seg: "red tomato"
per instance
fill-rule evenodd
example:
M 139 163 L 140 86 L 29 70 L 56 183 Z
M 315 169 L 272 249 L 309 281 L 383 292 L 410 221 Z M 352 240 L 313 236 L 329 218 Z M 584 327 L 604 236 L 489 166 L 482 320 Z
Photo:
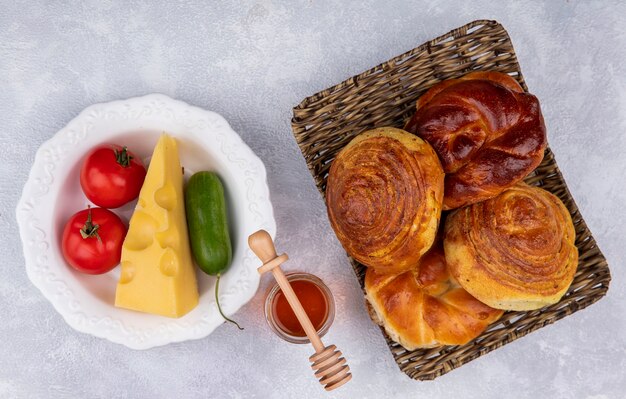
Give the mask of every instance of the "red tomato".
M 62 251 L 66 260 L 73 268 L 84 273 L 93 274 L 102 274 L 114 268 L 120 262 L 122 245 L 127 232 L 127 228 L 120 218 L 110 210 L 102 208 L 89 208 L 78 212 L 71 217 L 65 226 L 62 238 Z
M 88 199 L 98 206 L 108 208 L 117 208 L 137 198 L 146 175 L 146 170 L 141 160 L 124 147 L 116 145 L 106 145 L 97 147 L 88 154 L 81 168 L 80 177 L 80 183 L 83 190 Z

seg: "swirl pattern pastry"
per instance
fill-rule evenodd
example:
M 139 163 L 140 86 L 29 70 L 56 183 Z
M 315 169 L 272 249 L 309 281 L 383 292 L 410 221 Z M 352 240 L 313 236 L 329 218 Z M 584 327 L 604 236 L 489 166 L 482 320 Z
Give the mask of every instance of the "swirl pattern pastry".
M 415 266 L 421 255 L 427 251 L 434 241 L 441 212 L 444 174 L 434 150 L 422 139 L 400 129 L 390 128 L 379 128 L 361 134 L 344 147 L 332 163 L 327 181 L 326 198 L 329 220 L 339 240 L 350 256 L 367 266 L 372 267 L 383 273 L 403 271 Z
M 578 251 L 575 245 L 575 230 L 569 213 L 559 198 L 544 190 L 521 183 L 506 190 L 496 197 L 455 211 L 446 219 L 444 245 L 446 258 L 452 275 L 470 293 L 483 302 L 495 308 L 510 310 L 532 310 L 558 302 L 572 282 L 578 264 Z
M 371 269 L 367 270 L 365 280 L 366 297 L 373 320 L 384 327 L 389 336 L 408 350 L 444 345 L 457 345 L 464 344 L 475 338 L 483 332 L 489 324 L 499 319 L 504 311 L 494 309 L 482 303 L 473 297 L 450 277 L 446 264 L 440 238 L 427 253 L 421 258 L 417 267 L 398 275 L 382 275 Z
M 520 85 L 510 76 L 496 72 L 474 72 L 457 79 L 446 80 L 434 86 L 417 100 L 416 112 L 405 128 L 430 143 L 438 154 L 446 174 L 443 210 L 453 209 L 494 197 L 507 188 L 520 181 L 540 164 L 547 144 L 545 126 L 539 103 L 536 97 L 523 91 Z

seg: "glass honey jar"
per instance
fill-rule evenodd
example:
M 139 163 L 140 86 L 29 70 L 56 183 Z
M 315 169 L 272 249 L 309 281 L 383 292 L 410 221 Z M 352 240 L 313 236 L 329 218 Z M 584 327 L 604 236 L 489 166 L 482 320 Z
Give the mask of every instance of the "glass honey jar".
M 334 320 L 335 312 L 335 304 L 331 291 L 317 276 L 302 272 L 290 272 L 286 276 L 318 334 L 321 338 L 328 331 Z M 264 310 L 266 319 L 271 329 L 281 338 L 292 343 L 305 344 L 310 342 L 278 284 L 274 284 L 269 290 L 266 297 Z

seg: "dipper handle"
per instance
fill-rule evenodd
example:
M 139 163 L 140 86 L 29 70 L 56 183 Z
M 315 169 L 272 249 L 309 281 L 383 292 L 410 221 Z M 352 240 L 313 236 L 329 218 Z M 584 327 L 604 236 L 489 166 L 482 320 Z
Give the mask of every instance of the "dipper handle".
M 248 241 L 249 246 L 251 249 L 264 264 L 269 262 L 277 257 L 277 255 L 273 241 L 270 235 L 266 230 L 260 230 L 249 236 Z
M 271 271 L 301 325 L 314 348 L 316 353 L 309 358 L 312 363 L 316 378 L 320 378 L 320 383 L 329 391 L 343 385 L 351 379 L 351 375 L 349 367 L 335 345 L 325 347 L 285 275 L 280 267 L 288 258 L 286 253 L 278 257 L 271 236 L 264 230 L 260 230 L 249 236 L 248 245 L 264 264 L 258 268 L 260 274 Z

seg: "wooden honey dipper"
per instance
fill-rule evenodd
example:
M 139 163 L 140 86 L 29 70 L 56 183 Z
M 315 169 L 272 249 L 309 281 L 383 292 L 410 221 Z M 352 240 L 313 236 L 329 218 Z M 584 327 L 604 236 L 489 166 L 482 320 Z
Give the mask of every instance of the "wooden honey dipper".
M 328 392 L 341 386 L 350 380 L 352 376 L 345 359 L 335 345 L 325 346 L 322 342 L 289 282 L 287 278 L 280 267 L 288 258 L 287 254 L 277 255 L 273 241 L 268 232 L 264 230 L 260 230 L 249 236 L 248 245 L 264 264 L 257 269 L 260 274 L 271 271 L 311 343 L 317 352 L 309 358 L 316 377 Z

